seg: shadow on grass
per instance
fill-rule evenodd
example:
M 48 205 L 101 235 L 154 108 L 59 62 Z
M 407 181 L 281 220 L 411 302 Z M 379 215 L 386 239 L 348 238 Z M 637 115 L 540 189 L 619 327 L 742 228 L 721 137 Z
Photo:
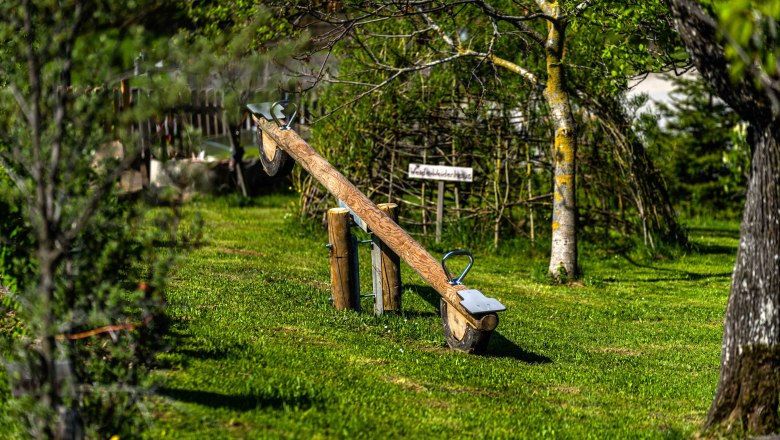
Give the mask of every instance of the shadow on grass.
M 432 306 L 437 312 L 429 312 L 437 316 L 438 315 L 440 296 L 436 290 L 429 286 L 425 285 L 414 284 L 412 285 L 404 285 L 405 289 L 414 291 L 418 295 Z
M 403 311 L 398 315 L 408 318 L 439 318 L 439 312 L 426 311 Z M 385 312 L 386 314 L 395 313 L 391 311 L 389 312 Z
M 711 255 L 725 255 L 732 256 L 736 255 L 738 247 L 736 246 L 709 245 L 694 243 L 692 247 L 694 251 L 700 254 Z
M 156 366 L 160 368 L 167 368 L 173 365 L 171 357 L 175 358 L 175 363 L 182 367 L 188 366 L 191 360 L 212 361 L 219 361 L 238 356 L 247 351 L 247 345 L 233 342 L 221 341 L 217 341 L 212 344 L 206 344 L 204 341 L 194 338 L 181 327 L 180 322 L 170 327 L 165 337 L 165 344 L 167 349 L 162 351 L 160 356 L 156 359 Z
M 642 282 L 676 281 L 686 280 L 689 281 L 696 281 L 711 278 L 730 278 L 733 272 L 727 272 L 712 274 L 703 274 L 674 269 L 663 268 L 637 262 L 625 253 L 618 254 L 625 259 L 630 264 L 636 267 L 650 269 L 655 271 L 679 274 L 681 277 L 673 278 L 662 278 L 642 280 Z
M 496 331 L 494 331 L 490 337 L 489 345 L 483 356 L 487 357 L 502 358 L 511 358 L 529 364 L 542 364 L 551 363 L 552 359 L 542 355 L 525 350 Z M 440 296 L 432 287 L 421 285 L 411 285 L 407 287 L 413 290 L 417 293 L 427 302 L 438 311 L 432 314 L 439 319 L 440 315 L 439 311 L 440 305 Z
M 223 408 L 238 411 L 248 411 L 260 408 L 271 408 L 276 409 L 288 407 L 300 409 L 307 409 L 316 405 L 319 402 L 308 396 L 296 396 L 292 397 L 274 396 L 232 395 L 206 391 L 169 388 L 158 389 L 158 394 L 162 395 L 181 402 L 192 403 L 212 408 Z
M 716 237 L 721 237 L 739 239 L 740 230 L 738 226 L 736 227 L 694 227 L 689 229 L 690 235 L 699 234 L 711 236 Z
M 511 358 L 529 364 L 547 364 L 552 363 L 552 359 L 546 356 L 535 353 L 525 350 L 496 331 L 494 331 L 490 338 L 489 344 L 487 349 L 483 356 L 497 358 Z

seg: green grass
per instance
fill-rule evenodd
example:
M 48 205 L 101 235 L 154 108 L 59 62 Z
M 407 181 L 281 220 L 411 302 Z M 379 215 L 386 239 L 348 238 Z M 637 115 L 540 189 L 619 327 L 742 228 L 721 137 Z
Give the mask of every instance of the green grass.
M 507 305 L 485 356 L 468 355 L 447 350 L 438 313 L 438 297 L 408 266 L 402 266 L 404 290 L 403 313 L 374 317 L 370 300 L 364 298 L 364 313 L 334 311 L 329 301 L 329 265 L 325 230 L 300 223 L 290 214 L 292 201 L 288 195 L 254 199 L 196 199 L 185 211 L 200 213 L 206 223 L 203 243 L 178 262 L 167 293 L 172 328 L 167 338 L 168 350 L 158 356 L 152 379 L 159 384 L 144 403 L 148 424 L 147 438 L 521 438 L 689 438 L 699 429 L 713 397 L 718 375 L 722 322 L 739 234 L 736 222 L 691 220 L 690 235 L 695 251 L 672 251 L 673 257 L 655 257 L 639 250 L 625 252 L 608 243 L 583 243 L 581 248 L 582 282 L 574 286 L 552 286 L 544 274 L 547 264 L 545 247 L 519 243 L 496 252 L 475 251 L 475 265 L 464 282 Z M 362 293 L 370 291 L 369 248 L 361 248 Z M 0 399 L 0 438 L 8 437 L 8 403 Z M 6 377 L 0 374 L 0 397 L 9 395 Z M 449 247 L 428 245 L 436 257 Z
M 485 357 L 447 351 L 436 304 L 439 298 L 406 266 L 402 268 L 405 287 L 402 314 L 377 317 L 370 313 L 336 312 L 329 303 L 329 272 L 326 234 L 299 227 L 288 213 L 290 199 L 275 197 L 250 207 L 239 207 L 226 201 L 202 200 L 190 208 L 201 212 L 208 228 L 204 244 L 179 263 L 168 294 L 169 313 L 173 321 L 169 352 L 161 354 L 155 375 L 164 384 L 151 399 L 149 438 L 510 438 L 554 436 L 564 438 L 631 438 L 690 437 L 700 426 L 713 396 L 717 378 L 722 322 L 738 235 L 735 223 L 713 223 L 690 231 L 699 253 L 658 260 L 640 254 L 624 255 L 592 250 L 582 253 L 585 287 L 552 286 L 533 274 L 540 263 L 524 254 L 505 256 L 478 254 L 466 284 L 500 300 L 507 306 Z M 363 290 L 369 290 L 369 273 L 364 266 Z

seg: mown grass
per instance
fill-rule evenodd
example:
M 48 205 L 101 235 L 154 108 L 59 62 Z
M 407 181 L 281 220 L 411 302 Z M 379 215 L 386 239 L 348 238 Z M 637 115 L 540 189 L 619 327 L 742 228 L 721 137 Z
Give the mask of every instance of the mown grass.
M 403 267 L 403 313 L 375 318 L 367 301 L 363 313 L 334 311 L 329 302 L 329 275 L 325 233 L 299 227 L 288 214 L 290 199 L 274 196 L 247 208 L 222 200 L 201 200 L 189 208 L 202 213 L 207 229 L 205 242 L 179 263 L 167 295 L 172 326 L 168 352 L 159 355 L 156 377 L 164 384 L 151 399 L 149 438 L 516 438 L 551 436 L 565 438 L 633 438 L 688 437 L 699 429 L 712 398 L 717 378 L 722 321 L 738 234 L 736 223 L 711 223 L 690 233 L 700 251 L 659 261 L 641 254 L 610 253 L 592 246 L 582 253 L 585 286 L 553 286 L 535 274 L 540 264 L 525 253 L 479 254 L 466 283 L 507 305 L 485 357 L 447 351 L 437 309 L 438 297 L 407 267 Z M 368 272 L 364 269 L 363 290 L 369 289 Z

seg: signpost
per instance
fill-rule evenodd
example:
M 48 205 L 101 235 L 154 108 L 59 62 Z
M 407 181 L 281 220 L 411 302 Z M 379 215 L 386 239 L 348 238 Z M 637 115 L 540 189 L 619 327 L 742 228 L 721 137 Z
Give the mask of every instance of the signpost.
M 444 188 L 444 181 L 465 182 L 473 182 L 473 168 L 469 167 L 459 167 L 439 165 L 418 164 L 410 163 L 408 170 L 408 176 L 411 178 L 434 180 L 438 181 L 436 228 L 435 242 L 439 243 L 441 239 L 442 220 L 443 214 Z

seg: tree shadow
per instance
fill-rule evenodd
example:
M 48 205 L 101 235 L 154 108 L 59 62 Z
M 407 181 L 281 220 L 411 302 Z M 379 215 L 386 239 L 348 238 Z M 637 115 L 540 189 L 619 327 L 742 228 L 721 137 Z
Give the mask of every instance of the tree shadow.
M 640 263 L 634 260 L 625 253 L 618 254 L 625 259 L 630 264 L 636 267 L 654 270 L 655 271 L 680 274 L 682 278 L 661 278 L 645 280 L 641 280 L 644 282 L 673 281 L 689 280 L 694 281 L 711 278 L 727 278 L 731 277 L 732 273 L 728 272 L 713 274 L 703 274 L 681 270 L 664 268 Z
M 277 409 L 288 407 L 303 409 L 311 408 L 321 402 L 306 395 L 288 397 L 277 395 L 266 396 L 262 395 L 233 395 L 214 392 L 163 387 L 156 392 L 161 395 L 182 402 L 192 403 L 216 409 L 221 408 L 244 412 L 257 409 L 264 409 L 268 408 Z
M 226 341 L 216 341 L 212 344 L 207 344 L 203 341 L 195 338 L 183 331 L 178 326 L 174 325 L 166 332 L 164 343 L 165 347 L 160 353 L 169 356 L 158 356 L 155 360 L 155 365 L 159 368 L 167 368 L 174 364 L 181 367 L 186 367 L 192 360 L 213 361 L 220 361 L 228 359 L 232 357 L 240 356 L 247 351 L 248 347 L 246 344 Z
M 740 234 L 739 227 L 733 228 L 729 228 L 725 227 L 721 228 L 715 227 L 696 227 L 688 229 L 691 234 L 696 233 L 706 234 L 707 235 L 717 237 L 722 237 L 738 239 Z
M 694 251 L 700 254 L 711 255 L 727 255 L 731 256 L 736 255 L 738 247 L 736 246 L 713 245 L 697 244 L 693 244 L 692 247 Z

